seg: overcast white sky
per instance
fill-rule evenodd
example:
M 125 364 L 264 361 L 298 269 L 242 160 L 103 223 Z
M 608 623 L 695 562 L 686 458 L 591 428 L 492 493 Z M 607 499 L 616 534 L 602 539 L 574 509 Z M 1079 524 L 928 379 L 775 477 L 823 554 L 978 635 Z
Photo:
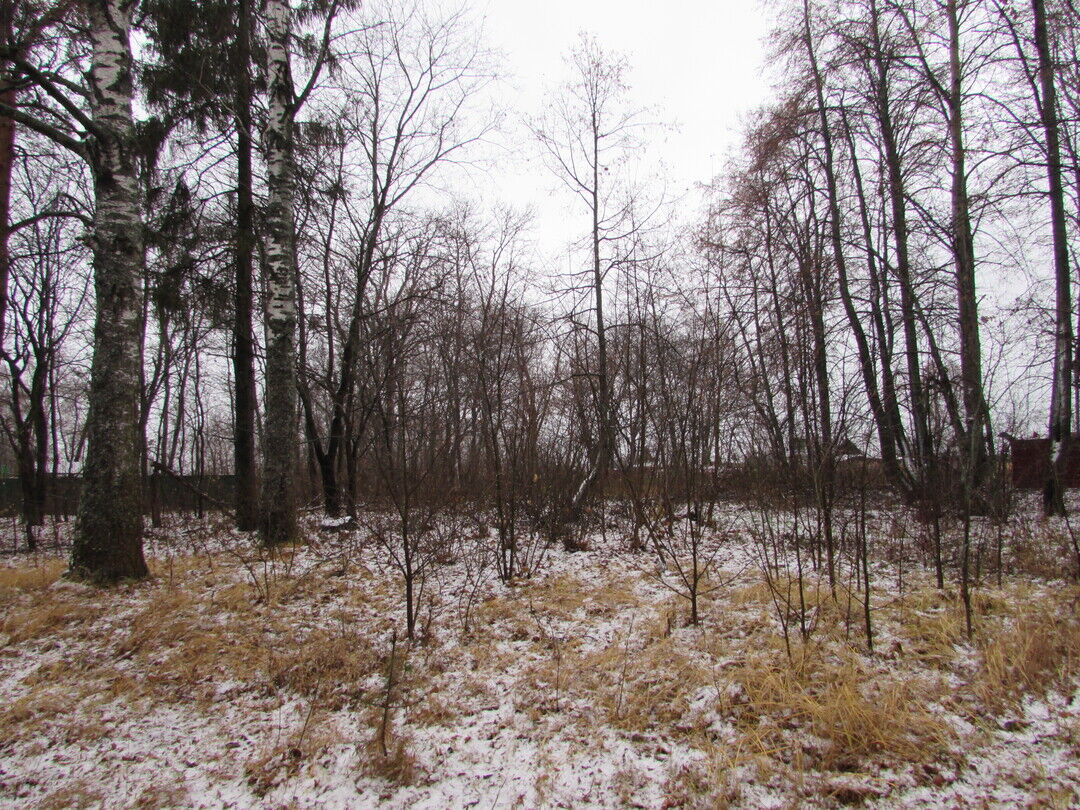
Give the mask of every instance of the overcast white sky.
M 764 72 L 764 39 L 770 24 L 759 0 L 672 0 L 664 2 L 633 0 L 551 0 L 539 3 L 516 0 L 474 0 L 473 13 L 484 20 L 485 41 L 503 54 L 512 117 L 539 112 L 546 89 L 557 87 L 567 79 L 564 58 L 582 30 L 593 34 L 604 48 L 625 55 L 631 64 L 629 101 L 632 105 L 652 108 L 669 129 L 652 133 L 653 140 L 660 140 L 670 190 L 677 195 L 721 172 L 725 156 L 738 141 L 739 124 L 746 112 L 767 99 L 770 84 Z M 556 221 L 566 222 L 566 200 L 551 192 L 558 186 L 538 158 L 538 147 L 524 142 L 516 152 L 521 162 L 509 159 L 491 173 L 494 196 L 519 207 L 531 204 L 537 213 L 539 236 L 548 236 Z

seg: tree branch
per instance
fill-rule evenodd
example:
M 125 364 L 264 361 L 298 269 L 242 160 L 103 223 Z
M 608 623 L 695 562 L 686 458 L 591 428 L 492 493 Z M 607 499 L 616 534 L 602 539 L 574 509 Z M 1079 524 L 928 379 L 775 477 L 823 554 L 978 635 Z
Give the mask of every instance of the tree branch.
M 327 12 L 319 53 L 313 66 L 307 82 L 301 93 L 294 98 L 288 108 L 289 118 L 293 118 L 299 111 L 313 90 L 315 85 L 319 78 L 328 56 L 332 25 L 340 5 L 339 0 L 334 0 Z
M 76 139 L 49 125 L 6 104 L 0 102 L 0 116 L 9 118 L 46 137 L 83 158 L 87 160 L 88 154 L 85 143 Z
M 86 131 L 100 135 L 100 131 L 88 115 L 84 112 L 70 99 L 44 74 L 29 63 L 15 56 L 11 61 L 18 69 L 24 73 L 38 86 L 61 105 Z
M 92 220 L 84 214 L 78 212 L 62 210 L 46 210 L 11 224 L 8 229 L 8 233 L 14 233 L 23 228 L 31 226 L 42 220 L 52 218 L 71 218 L 79 220 L 88 227 L 92 227 Z

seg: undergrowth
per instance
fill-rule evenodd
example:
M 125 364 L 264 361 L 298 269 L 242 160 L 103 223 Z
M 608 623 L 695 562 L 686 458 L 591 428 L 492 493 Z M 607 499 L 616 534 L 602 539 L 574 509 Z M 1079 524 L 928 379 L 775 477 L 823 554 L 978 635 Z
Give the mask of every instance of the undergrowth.
M 441 765 L 423 753 L 418 740 L 510 701 L 529 721 L 540 762 L 552 755 L 544 746 L 558 738 L 589 740 L 611 733 L 644 751 L 685 750 L 691 758 L 669 768 L 664 789 L 670 806 L 726 806 L 744 801 L 748 783 L 781 782 L 794 794 L 836 803 L 867 800 L 878 790 L 835 779 L 885 770 L 907 771 L 920 782 L 963 769 L 965 751 L 980 740 L 959 738 L 952 715 L 993 729 L 995 718 L 1012 716 L 1026 697 L 1070 691 L 1080 673 L 1080 588 L 1015 576 L 998 588 L 976 587 L 972 604 L 975 634 L 968 640 L 962 605 L 955 591 L 935 589 L 926 573 L 910 572 L 902 594 L 882 579 L 870 597 L 878 642 L 876 655 L 868 655 L 860 624 L 861 590 L 784 577 L 765 580 L 753 571 L 703 601 L 701 625 L 687 628 L 677 596 L 656 591 L 639 563 L 612 571 L 561 573 L 483 592 L 466 623 L 450 609 L 432 612 L 426 642 L 389 642 L 400 606 L 395 578 L 355 549 L 302 566 L 296 548 L 284 559 L 236 548 L 223 550 L 191 548 L 154 561 L 155 580 L 105 591 L 63 583 L 64 561 L 42 556 L 26 564 L 0 567 L 0 649 L 9 696 L 0 723 L 0 755 L 29 752 L 34 744 L 101 746 L 114 734 L 119 706 L 132 722 L 149 722 L 162 707 L 199 716 L 211 727 L 222 708 L 239 702 L 275 722 L 246 746 L 234 771 L 255 797 L 266 797 L 319 762 L 351 757 L 357 776 L 391 786 L 427 784 Z M 38 795 L 39 807 L 95 801 L 99 788 L 75 777 Z M 618 796 L 633 797 L 651 779 L 628 763 L 614 774 L 610 787 Z M 556 774 L 541 774 L 536 795 L 554 785 Z M 795 597 L 802 613 L 800 625 L 790 612 Z

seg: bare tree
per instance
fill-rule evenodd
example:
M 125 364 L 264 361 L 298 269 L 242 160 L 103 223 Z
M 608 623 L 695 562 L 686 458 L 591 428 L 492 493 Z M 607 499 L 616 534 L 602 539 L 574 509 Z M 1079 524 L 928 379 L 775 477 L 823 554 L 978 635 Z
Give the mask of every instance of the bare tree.
M 568 508 L 571 519 L 579 517 L 584 501 L 611 465 L 615 442 L 612 371 L 610 365 L 605 308 L 605 279 L 617 261 L 616 245 L 630 231 L 631 207 L 624 184 L 620 188 L 619 169 L 626 163 L 635 143 L 635 131 L 644 124 L 641 112 L 625 107 L 627 63 L 624 58 L 605 52 L 593 38 L 582 33 L 568 60 L 573 78 L 551 101 L 548 112 L 531 126 L 548 159 L 552 171 L 583 204 L 589 216 L 588 251 L 590 266 L 585 275 L 591 300 L 591 329 L 595 337 L 595 367 L 589 371 L 597 426 L 595 446 L 591 451 L 587 473 L 573 494 Z
M 58 461 L 53 435 L 58 420 L 56 378 L 66 370 L 65 345 L 72 333 L 82 326 L 81 316 L 90 295 L 90 279 L 79 271 L 87 256 L 77 229 L 83 224 L 73 210 L 60 215 L 67 206 L 68 189 L 77 190 L 83 179 L 80 162 L 41 149 L 44 139 L 30 132 L 23 141 L 32 151 L 21 155 L 15 181 L 20 201 L 34 212 L 11 225 L 11 240 L 15 249 L 9 277 L 8 327 L 3 352 L 9 381 L 9 415 L 0 418 L 0 423 L 15 451 L 22 501 L 22 516 L 28 549 L 36 549 L 39 529 L 44 523 L 52 474 Z
M 308 299 L 324 304 L 320 330 L 308 330 L 304 352 L 320 341 L 325 367 L 315 368 L 303 357 L 300 385 L 306 435 L 318 466 L 327 514 L 338 515 L 342 505 L 341 468 L 355 461 L 346 457 L 357 423 L 351 410 L 355 397 L 367 289 L 384 232 L 403 203 L 433 181 L 441 168 L 465 157 L 464 151 L 498 124 L 498 111 L 486 111 L 481 122 L 469 123 L 468 112 L 494 74 L 464 12 L 439 17 L 410 1 L 375 5 L 358 30 L 340 46 L 351 58 L 342 66 L 336 99 L 325 113 L 326 144 L 334 157 L 315 181 L 324 184 L 320 202 L 326 215 L 313 225 L 321 236 L 316 274 L 312 274 Z M 325 406 L 318 400 L 319 388 L 324 388 Z
M 1065 479 L 1071 433 L 1071 405 L 1073 360 L 1072 303 L 1071 293 L 1072 279 L 1068 253 L 1068 242 L 1060 142 L 1055 68 L 1050 49 L 1044 0 L 1032 0 L 1034 32 L 1041 92 L 1039 110 L 1045 141 L 1054 263 L 1055 293 L 1055 322 L 1054 365 L 1049 422 L 1049 436 L 1051 444 L 1050 472 L 1044 491 L 1043 507 L 1046 514 L 1065 514 L 1064 496 Z

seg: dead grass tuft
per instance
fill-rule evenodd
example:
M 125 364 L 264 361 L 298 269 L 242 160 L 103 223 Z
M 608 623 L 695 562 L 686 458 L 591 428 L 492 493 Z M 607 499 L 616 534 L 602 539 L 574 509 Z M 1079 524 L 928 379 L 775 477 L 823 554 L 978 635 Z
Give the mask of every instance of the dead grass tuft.
M 145 683 L 159 691 L 163 696 L 181 694 L 190 699 L 193 695 L 204 702 L 213 696 L 213 680 L 224 677 L 244 683 L 265 683 L 267 654 L 263 646 L 265 633 L 281 632 L 276 619 L 261 617 L 250 609 L 250 603 L 237 595 L 238 612 L 218 608 L 219 602 L 211 603 L 204 594 L 179 587 L 157 589 L 128 620 L 127 629 L 114 644 L 113 651 L 117 659 L 137 659 L 147 673 Z
M 144 788 L 135 800 L 133 806 L 139 810 L 164 810 L 171 808 L 183 807 L 192 803 L 189 792 L 184 785 L 176 783 L 155 783 Z
M 105 806 L 105 795 L 94 783 L 92 779 L 78 779 L 56 789 L 43 798 L 37 806 L 41 810 L 67 810 L 71 808 L 99 808 Z
M 57 581 L 66 568 L 66 563 L 63 559 L 55 558 L 48 558 L 33 566 L 12 567 L 0 566 L 0 604 L 20 592 L 39 591 L 45 589 Z
M 191 616 L 195 598 L 189 591 L 174 588 L 160 590 L 130 619 L 128 632 L 116 643 L 115 650 L 119 658 L 127 658 L 137 653 L 153 650 L 163 646 L 173 646 L 182 643 L 196 629 Z
M 602 693 L 600 703 L 606 711 L 609 721 L 618 727 L 628 730 L 662 729 L 679 725 L 695 695 L 712 683 L 712 673 L 685 650 L 680 649 L 673 639 L 666 638 L 655 642 L 640 650 L 629 650 L 629 661 L 622 649 L 612 649 L 609 655 L 608 679 L 609 687 Z
M 666 807 L 694 810 L 721 810 L 738 805 L 742 795 L 741 784 L 747 775 L 746 771 L 757 771 L 754 775 L 760 779 L 768 770 L 764 757 L 744 757 L 741 752 L 706 744 L 702 748 L 703 758 L 670 768 L 663 787 Z
M 22 728 L 44 722 L 72 711 L 73 702 L 63 689 L 41 687 L 7 704 L 3 713 L 0 717 L 0 732 L 7 742 L 19 737 Z
M 324 714 L 312 714 L 301 725 L 285 737 L 268 744 L 248 759 L 244 766 L 244 773 L 247 783 L 257 797 L 262 798 L 273 789 L 284 782 L 298 775 L 305 765 L 320 757 L 332 747 L 342 743 L 341 735 Z
M 783 612 L 791 626 L 797 629 L 800 625 L 799 618 L 800 610 L 809 635 L 822 631 L 841 636 L 854 617 L 856 622 L 863 594 L 851 592 L 842 582 L 835 585 L 835 596 L 826 583 L 807 576 L 803 581 L 801 591 L 798 578 L 794 576 L 779 576 L 768 582 L 763 579 L 736 589 L 726 598 L 736 607 L 759 606 L 775 618 L 777 609 Z
M 288 688 L 306 697 L 319 697 L 328 709 L 339 709 L 351 705 L 361 697 L 362 691 L 359 683 L 373 673 L 380 671 L 383 666 L 371 644 L 357 636 L 317 629 L 310 632 L 298 645 L 270 657 L 268 675 L 275 686 Z
M 1043 521 L 1021 520 L 1011 526 L 1011 536 L 1008 545 L 1007 563 L 1014 572 L 1048 580 L 1058 580 L 1072 571 L 1073 565 L 1063 566 L 1062 560 L 1074 560 L 1072 540 L 1068 526 L 1058 521 Z
M 1071 607 L 1063 604 L 1032 607 L 982 643 L 980 666 L 975 682 L 975 692 L 990 710 L 1001 710 L 1027 694 L 1044 694 L 1050 689 L 1067 682 L 1080 671 L 1080 624 L 1074 603 Z
M 21 684 L 30 688 L 6 705 L 0 716 L 0 751 L 4 746 L 34 738 L 53 738 L 58 736 L 69 741 L 93 741 L 107 737 L 108 730 L 99 719 L 101 707 L 123 697 L 132 710 L 136 710 L 130 701 L 142 689 L 142 683 L 108 666 L 86 661 L 62 662 L 40 667 L 22 680 Z
M 962 604 L 956 599 L 933 588 L 924 588 L 906 595 L 895 618 L 897 634 L 902 641 L 904 655 L 913 658 L 926 665 L 942 669 L 950 668 L 958 658 L 959 646 L 966 638 L 965 623 Z
M 409 712 L 409 721 L 424 726 L 448 725 L 461 715 L 461 707 L 448 699 L 435 694 L 425 699 L 415 708 Z
M 525 587 L 530 598 L 535 600 L 538 610 L 542 610 L 546 616 L 564 621 L 572 619 L 590 597 L 600 600 L 599 596 L 578 577 L 572 574 L 567 573 L 559 576 L 535 580 L 528 583 Z
M 387 744 L 385 755 L 376 737 L 365 748 L 362 764 L 363 773 L 367 776 L 384 779 L 392 784 L 406 786 L 418 784 L 423 781 L 425 775 L 414 755 L 409 751 L 409 740 L 406 736 L 396 735 Z
M 361 770 L 366 776 L 388 780 L 391 784 L 406 786 L 421 783 L 428 776 L 410 749 L 411 739 L 407 732 L 399 730 L 392 711 L 387 712 L 381 707 L 372 707 L 368 714 L 368 724 L 373 730 L 372 736 L 361 750 Z
M 86 625 L 98 617 L 104 607 L 81 600 L 49 594 L 35 599 L 29 604 L 14 608 L 8 615 L 0 626 L 0 631 L 8 637 L 8 643 L 15 644 L 56 634 L 70 627 L 74 628 Z
M 754 654 L 728 673 L 735 686 L 726 691 L 721 709 L 742 730 L 757 733 L 770 748 L 783 753 L 788 761 L 804 757 L 806 765 L 827 770 L 854 770 L 875 759 L 921 763 L 939 758 L 949 751 L 949 728 L 924 708 L 938 696 L 938 684 L 910 677 L 904 681 L 866 672 L 854 658 L 836 662 L 823 658 L 814 647 L 802 648 L 796 660 L 790 664 L 778 652 Z M 826 743 L 817 749 L 795 744 L 799 732 L 807 732 Z

